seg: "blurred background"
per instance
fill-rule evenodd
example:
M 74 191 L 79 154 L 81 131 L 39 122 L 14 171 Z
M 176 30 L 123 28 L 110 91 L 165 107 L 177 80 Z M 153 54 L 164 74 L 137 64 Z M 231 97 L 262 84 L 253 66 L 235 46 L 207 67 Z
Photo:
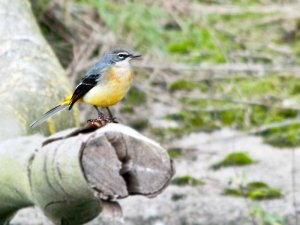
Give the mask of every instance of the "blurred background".
M 142 59 L 134 63 L 135 73 L 134 85 L 123 102 L 111 108 L 122 123 L 131 126 L 162 144 L 169 152 L 176 164 L 177 172 L 172 183 L 163 194 L 153 200 L 137 197 L 120 201 L 124 210 L 125 224 L 170 225 L 195 225 L 248 224 L 267 225 L 300 224 L 298 217 L 300 200 L 299 164 L 300 126 L 299 108 L 300 102 L 300 66 L 300 2 L 295 0 L 209 0 L 205 1 L 195 0 L 139 0 L 110 1 L 106 0 L 49 0 L 37 1 L 31 0 L 32 8 L 44 36 L 52 47 L 66 72 L 72 87 L 76 86 L 88 68 L 98 61 L 104 52 L 116 47 L 126 47 L 143 54 Z M 86 120 L 97 115 L 92 107 L 80 105 L 80 121 L 83 125 Z M 16 219 L 16 223 L 26 216 L 27 212 L 21 211 Z M 90 223 L 99 225 L 99 218 Z M 36 217 L 45 221 L 41 215 Z

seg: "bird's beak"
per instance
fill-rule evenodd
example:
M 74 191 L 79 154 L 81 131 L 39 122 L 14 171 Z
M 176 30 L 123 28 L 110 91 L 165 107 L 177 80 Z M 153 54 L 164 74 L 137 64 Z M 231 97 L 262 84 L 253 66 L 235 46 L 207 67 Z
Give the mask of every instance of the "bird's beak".
M 131 58 L 135 59 L 133 58 L 138 58 L 142 56 L 141 54 L 133 54 L 132 53 Z

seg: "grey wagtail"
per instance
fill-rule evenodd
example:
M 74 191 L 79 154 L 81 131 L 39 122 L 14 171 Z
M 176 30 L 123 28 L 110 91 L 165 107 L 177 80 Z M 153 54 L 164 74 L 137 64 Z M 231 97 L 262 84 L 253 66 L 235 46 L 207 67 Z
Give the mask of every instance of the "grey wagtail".
M 97 107 L 105 107 L 107 110 L 111 119 L 113 120 L 112 114 L 108 107 L 116 104 L 121 101 L 128 91 L 133 81 L 133 76 L 130 61 L 141 56 L 141 54 L 135 54 L 128 50 L 124 49 L 115 49 L 103 55 L 103 58 L 89 69 L 73 93 L 68 97 L 59 105 L 46 112 L 42 117 L 31 124 L 30 126 L 34 128 L 40 125 L 52 116 L 61 111 L 68 108 L 70 111 L 76 102 L 82 102 L 88 104 L 93 105 L 97 111 L 99 117 L 103 117 L 103 113 Z

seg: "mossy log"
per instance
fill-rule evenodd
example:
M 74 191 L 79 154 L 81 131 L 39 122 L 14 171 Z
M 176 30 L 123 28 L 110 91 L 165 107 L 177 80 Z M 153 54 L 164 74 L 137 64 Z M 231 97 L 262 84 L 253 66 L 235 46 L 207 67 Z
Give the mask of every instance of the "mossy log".
M 0 144 L 0 224 L 7 224 L 16 212 L 21 208 L 35 205 L 41 208 L 47 217 L 55 224 L 68 224 L 73 225 L 82 224 L 96 217 L 102 210 L 102 201 L 113 201 L 133 195 L 141 195 L 155 198 L 169 183 L 174 173 L 174 168 L 166 150 L 157 143 L 147 138 L 131 128 L 118 124 L 109 124 L 95 131 L 87 130 L 76 132 L 66 131 L 57 134 L 49 139 L 39 136 L 29 136 L 5 141 Z
M 71 93 L 67 78 L 63 69 L 57 59 L 54 53 L 42 35 L 31 10 L 30 2 L 26 0 L 0 0 L 0 81 L 0 103 L 1 107 L 0 114 L 0 140 L 28 134 L 33 132 L 28 125 L 37 119 L 44 113 L 64 99 L 67 95 Z M 37 130 L 46 134 L 53 133 L 58 130 L 64 129 L 75 125 L 75 117 L 76 109 L 72 113 L 68 112 L 63 113 L 50 120 Z

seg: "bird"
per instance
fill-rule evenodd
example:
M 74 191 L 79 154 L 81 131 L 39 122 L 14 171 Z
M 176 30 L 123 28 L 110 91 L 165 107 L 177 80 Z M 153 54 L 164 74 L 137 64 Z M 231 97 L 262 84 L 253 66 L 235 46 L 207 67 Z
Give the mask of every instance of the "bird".
M 132 59 L 140 58 L 142 54 L 134 53 L 128 49 L 118 48 L 105 53 L 101 59 L 88 70 L 75 89 L 74 92 L 70 95 L 60 104 L 51 109 L 47 112 L 39 119 L 30 124 L 30 127 L 34 128 L 40 125 L 59 112 L 66 109 L 71 110 L 75 103 L 85 103 L 93 106 L 97 111 L 99 118 L 104 118 L 104 114 L 100 111 L 98 107 L 106 108 L 109 114 L 111 121 L 115 120 L 109 108 L 109 107 L 118 103 L 124 98 L 131 86 L 133 81 L 133 74 L 130 63 Z

